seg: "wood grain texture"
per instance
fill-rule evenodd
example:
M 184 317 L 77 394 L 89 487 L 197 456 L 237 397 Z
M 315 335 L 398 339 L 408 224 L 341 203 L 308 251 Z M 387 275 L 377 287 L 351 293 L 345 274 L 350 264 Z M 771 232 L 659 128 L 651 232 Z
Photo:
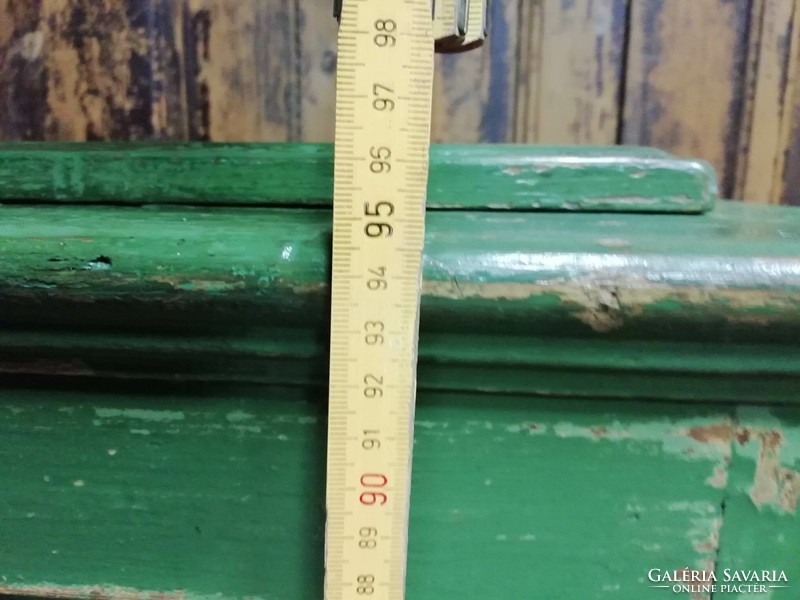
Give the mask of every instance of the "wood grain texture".
M 43 49 L 44 35 L 39 28 L 39 11 L 34 3 L 18 3 L 11 0 L 3 0 L 0 4 L 0 108 L 0 139 L 45 139 L 47 80 Z
M 6 1 L 0 7 L 0 101 L 9 108 L 0 115 L 0 137 L 9 139 L 102 140 L 173 139 L 264 140 L 285 141 L 302 137 L 298 5 L 292 0 L 265 0 L 243 3 L 214 0 L 101 0 L 27 0 L 19 2 Z
M 144 139 L 152 136 L 152 74 L 148 54 L 148 4 L 136 1 L 124 3 L 114 1 L 90 2 L 83 0 L 50 0 L 42 3 L 42 19 L 46 48 L 46 65 L 48 72 L 61 75 L 48 78 L 47 106 L 48 110 L 47 135 L 52 139 L 98 140 L 119 139 Z
M 185 20 L 186 14 L 182 3 L 165 0 L 153 0 L 152 21 L 149 47 L 153 82 L 151 118 L 154 138 L 161 140 L 184 140 L 190 137 L 189 124 L 189 110 L 187 104 L 187 89 L 188 83 L 184 59 L 186 52 L 184 31 L 187 26 Z
M 700 2 L 672 2 L 661 0 L 632 0 L 622 142 L 669 148 L 678 155 L 704 157 L 720 172 L 722 195 L 729 195 L 733 186 L 743 92 L 749 0 L 712 0 Z
M 258 0 L 251 2 L 228 2 L 224 0 L 189 0 L 190 13 L 206 22 L 202 43 L 209 45 L 200 52 L 200 80 L 207 91 L 209 130 L 210 139 L 221 141 L 255 141 L 260 140 L 289 141 L 299 139 L 301 129 L 300 116 L 301 104 L 300 99 L 298 27 L 294 3 L 290 0 Z
M 516 51 L 518 40 L 518 6 L 516 2 L 492 2 L 489 18 L 489 35 L 485 44 L 480 48 L 462 54 L 436 55 L 432 125 L 432 141 L 437 142 L 486 142 L 495 143 L 512 141 L 514 133 L 514 110 L 516 79 Z
M 330 142 L 334 140 L 335 110 L 335 78 L 337 59 L 337 22 L 323 11 L 323 5 L 327 10 L 327 4 L 318 0 L 298 0 L 297 12 L 300 50 L 300 70 L 302 125 L 301 140 L 307 142 Z
M 784 166 L 784 175 L 783 190 L 780 201 L 784 204 L 800 206 L 800 93 L 793 102 L 792 110 L 793 120 L 791 127 L 791 131 L 790 142 L 786 152 L 786 156 Z
M 571 2 L 552 2 L 545 0 L 535 0 L 520 4 L 520 23 L 518 77 L 516 96 L 516 141 L 557 144 L 616 144 L 620 117 L 621 81 L 623 72 L 625 33 L 628 4 L 626 0 L 579 0 Z
M 787 60 L 786 83 L 786 103 L 783 108 L 783 122 L 781 142 L 786 149 L 782 155 L 783 161 L 781 172 L 775 174 L 775 178 L 780 178 L 781 189 L 775 195 L 780 197 L 780 201 L 785 204 L 800 205 L 800 3 L 796 2 L 791 32 L 791 42 L 786 48 L 790 54 Z
M 781 0 L 760 0 L 754 4 L 750 36 L 747 85 L 738 159 L 735 194 L 750 201 L 766 203 L 780 203 L 784 194 L 786 156 L 795 119 L 795 100 L 798 96 L 797 81 L 800 68 L 800 15 L 797 2 Z
M 44 0 L 40 2 L 8 2 L 0 6 L 0 18 L 6 33 L 0 33 L 0 95 L 7 110 L 0 113 L 0 137 L 8 139 L 90 140 L 182 139 L 188 136 L 183 71 L 180 63 L 182 14 L 178 3 L 161 0 L 140 0 L 97 2 L 78 0 Z

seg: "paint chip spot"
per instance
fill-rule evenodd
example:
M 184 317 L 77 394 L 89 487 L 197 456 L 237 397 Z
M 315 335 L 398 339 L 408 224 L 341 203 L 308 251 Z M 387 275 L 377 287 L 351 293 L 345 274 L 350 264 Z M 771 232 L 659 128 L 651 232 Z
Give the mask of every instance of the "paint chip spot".
M 506 541 L 508 540 L 508 536 L 505 534 L 499 534 L 495 536 L 495 539 L 498 541 Z
M 101 271 L 109 270 L 111 268 L 112 262 L 111 258 L 105 255 L 101 255 L 87 262 L 84 266 L 84 270 Z
M 610 248 L 626 248 L 631 246 L 631 242 L 628 240 L 620 238 L 602 238 L 598 240 L 598 244 L 605 247 Z
M 713 474 L 706 479 L 706 483 L 715 488 L 722 489 L 727 488 L 728 476 L 727 469 L 721 465 L 717 465 L 714 469 Z
M 236 410 L 231 412 L 226 415 L 226 419 L 230 422 L 240 422 L 248 420 L 255 418 L 253 414 L 248 413 L 241 410 Z
M 107 450 L 107 454 L 110 456 L 115 456 L 117 453 L 117 449 L 112 448 Z
M 186 415 L 181 411 L 137 409 L 95 408 L 95 413 L 97 417 L 104 419 L 114 419 L 125 418 L 156 422 L 164 422 L 184 420 Z
M 80 479 L 78 480 L 73 481 L 73 485 L 76 487 L 82 487 L 85 485 L 85 481 Z

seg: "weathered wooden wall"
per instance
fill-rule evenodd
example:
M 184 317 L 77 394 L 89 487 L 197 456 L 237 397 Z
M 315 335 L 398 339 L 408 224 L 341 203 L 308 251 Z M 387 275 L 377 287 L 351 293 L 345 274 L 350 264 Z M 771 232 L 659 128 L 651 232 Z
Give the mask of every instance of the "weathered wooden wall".
M 483 50 L 462 55 L 438 57 L 433 133 L 434 141 L 596 144 L 623 143 L 654 145 L 678 154 L 708 159 L 718 170 L 724 193 L 756 202 L 800 204 L 800 0 L 497 0 L 493 3 L 490 42 Z M 119 139 L 193 139 L 227 141 L 325 141 L 332 140 L 336 27 L 328 0 L 0 0 L 0 139 L 96 140 Z

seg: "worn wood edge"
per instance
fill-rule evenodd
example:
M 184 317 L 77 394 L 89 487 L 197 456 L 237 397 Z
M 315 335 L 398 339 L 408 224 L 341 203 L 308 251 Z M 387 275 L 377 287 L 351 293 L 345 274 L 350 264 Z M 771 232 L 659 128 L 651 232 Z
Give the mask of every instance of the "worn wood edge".
M 292 204 L 330 207 L 332 195 L 332 145 L 295 144 L 120 144 L 38 143 L 0 143 L 0 201 L 30 202 L 41 201 L 72 203 L 166 203 L 246 205 L 261 206 Z M 712 208 L 717 195 L 716 176 L 710 166 L 701 161 L 675 158 L 654 149 L 610 146 L 589 148 L 499 145 L 485 146 L 436 146 L 432 148 L 428 200 L 429 209 L 566 210 L 641 212 L 702 212 Z
M 0 585 L 0 598 L 37 598 L 67 600 L 182 600 L 190 596 L 193 600 L 199 600 L 203 597 L 193 594 L 186 594 L 183 590 L 165 591 L 142 590 L 126 587 L 98 585 L 77 586 L 48 584 L 43 583 L 35 585 Z M 224 596 L 213 596 L 219 600 L 225 600 Z
M 800 210 L 726 203 L 706 216 L 620 215 L 599 222 L 591 215 L 541 214 L 433 213 L 429 216 L 421 315 L 420 380 L 423 386 L 545 393 L 596 393 L 601 381 L 608 394 L 660 397 L 794 402 L 799 397 L 797 340 L 800 335 L 800 267 L 795 256 Z M 15 207 L 0 207 L 0 372 L 102 376 L 258 380 L 302 384 L 324 378 L 328 298 L 327 211 L 306 209 L 245 211 L 230 209 L 71 207 Z
M 625 329 L 626 318 L 641 326 L 646 320 L 724 320 L 728 342 L 737 326 L 769 336 L 770 328 L 794 323 L 800 276 L 795 240 L 800 234 L 800 212 L 790 207 L 754 207 L 727 202 L 708 216 L 650 215 L 621 215 L 599 220 L 592 215 L 433 212 L 428 218 L 424 264 L 423 309 L 445 317 L 449 312 L 473 311 L 487 322 L 513 324 L 532 310 L 538 316 L 532 327 L 558 315 L 574 319 L 590 334 L 610 335 Z M 19 301 L 18 310 L 33 311 L 39 307 L 23 303 L 21 298 L 40 294 L 50 302 L 130 302 L 164 307 L 243 304 L 280 309 L 280 314 L 260 313 L 258 318 L 280 323 L 290 312 L 316 308 L 300 321 L 317 320 L 326 303 L 330 223 L 326 211 L 310 209 L 260 209 L 258 213 L 233 209 L 0 206 L 0 282 L 3 302 Z M 238 325 L 253 315 L 233 311 L 229 316 Z M 705 339 L 689 328 L 694 340 Z

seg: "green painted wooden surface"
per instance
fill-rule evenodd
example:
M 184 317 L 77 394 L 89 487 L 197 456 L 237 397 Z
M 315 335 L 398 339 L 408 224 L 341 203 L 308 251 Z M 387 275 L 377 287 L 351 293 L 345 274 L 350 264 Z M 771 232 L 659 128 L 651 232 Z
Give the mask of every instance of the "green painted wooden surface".
M 432 210 L 427 217 L 409 560 L 409 598 L 653 599 L 670 593 L 648 588 L 648 569 L 783 568 L 800 585 L 800 472 L 800 286 L 800 211 L 724 203 L 706 215 L 578 214 L 529 212 L 544 197 L 569 207 L 588 208 L 587 191 L 605 193 L 606 176 L 635 185 L 664 181 L 661 172 L 591 171 L 608 150 L 581 150 L 580 180 L 563 161 L 555 168 L 528 148 L 462 149 L 436 149 L 433 170 L 448 187 L 431 185 L 432 208 L 508 210 Z M 169 146 L 139 146 L 126 161 L 124 148 L 69 153 L 66 146 L 41 151 L 39 190 L 0 207 L 0 531 L 0 595 L 50 598 L 254 598 L 289 600 L 321 597 L 324 509 L 325 396 L 330 227 L 328 149 L 226 146 L 223 151 L 254 160 L 211 165 L 220 147 L 196 147 L 179 155 L 207 164 L 207 170 L 164 158 Z M 260 207 L 253 182 L 236 174 L 244 163 L 285 195 L 268 199 L 293 208 Z M 291 177 L 279 153 L 304 153 L 320 177 Z M 0 156 L 0 195 L 32 178 Z M 198 189 L 221 173 L 241 187 L 239 200 Z M 243 203 L 251 206 L 154 206 L 149 203 Z M 634 150 L 637 161 L 670 161 L 658 152 Z
M 0 508 L 0 574 L 7 593 L 36 586 L 115 586 L 187 595 L 287 599 L 321 598 L 325 423 L 324 388 L 236 388 L 118 384 L 63 391 L 64 381 L 51 387 L 6 379 L 0 404 L 0 472 L 5 490 Z M 741 433 L 755 426 L 725 406 L 545 399 L 468 393 L 422 393 L 418 400 L 409 551 L 409 598 L 547 598 L 551 599 L 658 598 L 645 581 L 648 568 L 713 568 L 718 554 L 745 567 L 767 555 L 791 567 L 800 542 L 795 508 L 779 513 L 774 497 L 754 502 L 738 492 L 758 478 L 766 486 L 776 474 L 757 475 L 764 464 Z M 761 535 L 748 546 L 729 533 L 727 518 L 740 519 L 729 498 L 741 495 L 741 510 L 750 510 Z M 762 408 L 760 415 L 781 421 L 786 440 L 800 436 L 799 410 Z M 796 475 L 799 463 L 795 445 L 778 459 L 781 468 Z M 60 594 L 78 596 L 86 590 L 61 588 Z
M 737 408 L 734 428 L 731 433 L 736 441 L 732 445 L 733 454 L 725 492 L 724 519 L 726 526 L 722 531 L 718 565 L 721 570 L 747 568 L 747 562 L 767 565 L 771 569 L 784 569 L 790 579 L 786 590 L 773 590 L 773 598 L 777 599 L 797 597 L 800 584 L 800 520 L 798 516 L 798 502 L 800 494 L 800 414 L 796 410 L 751 406 Z M 750 556 L 756 556 L 756 560 L 745 560 Z
M 332 145 L 292 144 L 156 144 L 0 143 L 0 201 L 28 201 L 43 200 L 63 202 L 160 203 L 330 206 L 332 195 Z M 712 208 L 717 194 L 715 173 L 702 161 L 675 158 L 658 150 L 633 147 L 455 146 L 433 146 L 427 199 L 430 208 L 556 209 L 597 211 L 698 212 Z
M 797 402 L 800 397 L 800 355 L 796 341 L 800 335 L 800 211 L 726 203 L 704 216 L 433 212 L 428 215 L 422 304 L 419 383 L 422 388 L 712 400 Z M 6 372 L 251 381 L 300 384 L 326 381 L 330 213 L 322 209 L 142 208 L 127 207 L 0 206 L 0 370 Z

